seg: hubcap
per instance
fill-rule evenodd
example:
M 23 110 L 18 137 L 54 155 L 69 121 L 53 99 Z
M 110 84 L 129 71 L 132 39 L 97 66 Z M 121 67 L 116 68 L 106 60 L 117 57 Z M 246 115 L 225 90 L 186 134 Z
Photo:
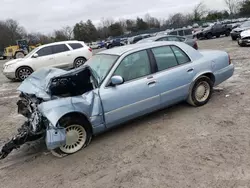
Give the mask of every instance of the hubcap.
M 23 68 L 21 70 L 20 68 L 18 75 L 21 80 L 25 80 L 31 73 L 31 71 L 29 69 Z
M 77 59 L 75 63 L 75 66 L 76 68 L 79 67 L 85 63 L 85 60 L 83 59 Z
M 195 97 L 198 102 L 202 102 L 206 101 L 209 96 L 210 92 L 210 85 L 206 82 L 204 81 L 200 83 L 197 87 L 195 93 Z
M 85 130 L 82 126 L 78 125 L 72 125 L 66 128 L 66 144 L 60 148 L 63 152 L 69 154 L 74 153 L 81 149 L 83 147 L 86 140 L 87 135 Z

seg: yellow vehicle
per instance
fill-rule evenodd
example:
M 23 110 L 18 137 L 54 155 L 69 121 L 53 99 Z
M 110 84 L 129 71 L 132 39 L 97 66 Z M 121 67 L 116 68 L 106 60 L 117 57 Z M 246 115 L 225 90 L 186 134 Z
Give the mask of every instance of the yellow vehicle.
M 17 40 L 17 45 L 10 46 L 5 48 L 4 51 L 3 57 L 4 59 L 9 58 L 14 58 L 14 59 L 26 57 L 24 56 L 26 55 L 32 50 L 38 46 L 42 45 L 40 44 L 38 44 L 34 46 L 33 44 L 33 46 L 29 46 L 27 40 L 23 39 L 21 40 Z

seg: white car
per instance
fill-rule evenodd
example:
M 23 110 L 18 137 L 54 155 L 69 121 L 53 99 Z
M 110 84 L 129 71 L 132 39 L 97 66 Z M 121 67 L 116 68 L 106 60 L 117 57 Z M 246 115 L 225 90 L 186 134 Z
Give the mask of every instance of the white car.
M 3 70 L 3 74 L 8 78 L 12 80 L 18 79 L 22 81 L 28 77 L 31 73 L 41 68 L 48 67 L 62 68 L 63 69 L 76 68 L 84 64 L 88 59 L 92 57 L 92 49 L 85 44 L 84 42 L 80 41 L 66 41 L 62 42 L 58 42 L 40 46 L 36 48 L 23 58 L 19 59 L 12 60 L 4 64 Z

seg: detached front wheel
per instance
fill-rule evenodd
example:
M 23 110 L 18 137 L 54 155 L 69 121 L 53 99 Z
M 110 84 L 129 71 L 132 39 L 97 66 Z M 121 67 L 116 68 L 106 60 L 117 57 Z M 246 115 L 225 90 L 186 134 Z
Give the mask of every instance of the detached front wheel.
M 198 106 L 202 106 L 204 105 L 210 100 L 213 88 L 213 83 L 210 78 L 209 78 L 205 76 L 201 76 L 201 77 L 197 79 L 193 86 L 191 90 L 187 101 L 190 105 L 198 107 Z
M 66 144 L 54 150 L 53 150 L 52 154 L 56 153 L 56 154 L 60 156 L 67 155 L 75 153 L 89 145 L 90 142 L 92 138 L 92 132 L 89 124 L 84 118 L 74 117 L 68 116 L 70 117 L 65 118 L 60 121 L 60 126 L 65 127 L 66 129 Z

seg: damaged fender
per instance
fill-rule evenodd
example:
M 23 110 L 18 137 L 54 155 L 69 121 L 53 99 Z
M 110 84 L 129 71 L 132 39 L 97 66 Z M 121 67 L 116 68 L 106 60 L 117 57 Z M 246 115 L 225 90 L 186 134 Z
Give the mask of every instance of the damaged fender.
M 105 129 L 103 116 L 103 112 L 100 98 L 98 94 L 98 89 L 95 89 L 82 95 L 73 97 L 63 98 L 46 102 L 41 103 L 38 107 L 38 109 L 42 114 L 43 116 L 47 118 L 54 128 L 58 127 L 58 123 L 61 118 L 66 115 L 70 113 L 81 113 L 87 118 L 91 125 L 93 130 L 93 134 L 97 134 L 97 133 L 102 131 Z

